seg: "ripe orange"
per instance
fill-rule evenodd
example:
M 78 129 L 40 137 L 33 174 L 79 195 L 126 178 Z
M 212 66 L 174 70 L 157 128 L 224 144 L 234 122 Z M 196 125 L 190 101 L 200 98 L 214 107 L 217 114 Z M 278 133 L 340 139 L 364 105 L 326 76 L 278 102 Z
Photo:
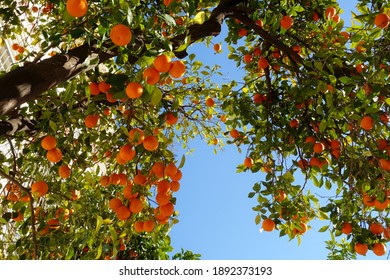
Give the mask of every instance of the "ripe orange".
M 325 14 L 325 18 L 328 19 L 333 19 L 336 14 L 336 9 L 334 7 L 330 6 L 326 9 Z
M 264 94 L 256 93 L 253 97 L 253 102 L 256 104 L 261 104 L 266 100 L 266 96 Z
M 177 123 L 178 119 L 177 115 L 176 117 L 174 113 L 170 112 L 168 112 L 165 117 L 166 121 L 166 124 L 171 125 L 173 125 Z
M 253 56 L 250 54 L 245 54 L 243 58 L 243 61 L 247 64 L 251 63 L 253 59 Z
M 47 194 L 49 188 L 46 182 L 42 181 L 38 181 L 34 183 L 33 183 L 31 187 L 31 192 L 36 195 L 36 196 L 41 197 Z
M 128 207 L 124 206 L 120 206 L 120 207 L 116 209 L 116 213 L 119 220 L 127 220 L 131 215 L 131 213 Z
M 356 253 L 361 255 L 365 256 L 368 250 L 368 246 L 369 245 L 365 244 L 356 243 L 354 247 Z
M 239 130 L 233 129 L 231 129 L 230 132 L 230 136 L 235 139 L 239 137 L 240 135 L 238 131 Z
M 373 234 L 378 235 L 382 234 L 384 232 L 384 228 L 381 224 L 377 223 L 371 223 L 369 227 L 369 229 Z
M 378 256 L 382 256 L 386 254 L 386 245 L 382 243 L 375 243 L 372 248 L 373 253 Z
M 372 129 L 373 127 L 374 121 L 372 117 L 368 116 L 364 116 L 361 120 L 360 122 L 360 126 L 365 130 L 367 130 L 367 131 Z
M 18 222 L 23 220 L 24 219 L 24 215 L 18 211 L 18 215 L 16 217 L 12 218 L 14 220 L 12 221 Z
M 298 128 L 299 124 L 299 120 L 295 119 L 291 119 L 289 123 L 290 127 L 296 129 L 294 128 Z
M 47 221 L 47 225 L 48 225 L 50 229 L 58 229 L 60 227 L 60 223 L 58 219 L 54 218 L 52 219 L 51 219 Z
M 153 164 L 152 169 L 153 174 L 158 178 L 160 178 L 164 177 L 164 166 L 162 162 L 157 162 Z
M 84 120 L 84 123 L 87 128 L 92 128 L 96 126 L 99 120 L 99 115 L 93 114 L 92 115 L 88 115 Z
M 169 70 L 169 73 L 172 78 L 181 78 L 184 74 L 186 70 L 186 67 L 183 61 L 179 60 L 175 61 L 173 61 Z
M 158 144 L 158 139 L 157 137 L 153 135 L 148 135 L 150 136 L 146 136 L 143 142 L 143 146 L 146 150 L 150 151 L 154 151 L 158 148 L 159 142 Z
M 247 30 L 243 28 L 240 28 L 238 31 L 238 35 L 241 37 L 248 35 L 247 34 Z
M 99 181 L 100 184 L 104 187 L 106 187 L 110 185 L 110 180 L 109 176 L 104 175 L 104 176 L 101 177 Z
M 116 198 L 112 198 L 109 202 L 109 206 L 111 210 L 115 212 L 119 207 L 123 206 L 122 201 L 118 198 L 114 197 Z
M 258 66 L 260 69 L 264 69 L 268 67 L 269 65 L 268 60 L 266 58 L 262 57 L 261 57 L 258 62 Z
M 131 160 L 135 157 L 136 153 L 136 151 L 133 147 L 133 146 L 129 144 L 126 144 L 120 148 L 119 153 L 120 158 L 121 158 L 126 162 Z
M 110 38 L 113 43 L 118 46 L 124 46 L 130 43 L 132 38 L 132 33 L 130 29 L 130 28 L 123 24 L 117 24 L 111 29 L 110 34 Z
M 214 44 L 213 48 L 216 53 L 221 52 L 221 45 L 217 43 L 218 44 Z
M 171 58 L 168 56 L 163 54 L 156 57 L 153 63 L 154 68 L 158 71 L 161 72 L 167 72 L 170 70 L 171 64 Z
M 124 198 L 128 199 L 129 200 L 133 199 L 134 197 L 134 195 L 132 191 L 133 191 L 132 188 L 132 184 L 130 183 L 131 184 L 127 184 L 123 189 L 123 194 Z
M 206 99 L 206 106 L 209 107 L 213 107 L 215 104 L 215 100 L 214 102 L 213 98 L 209 97 Z
M 153 85 L 157 84 L 159 82 L 160 78 L 160 74 L 154 67 L 150 67 L 150 68 L 145 69 L 143 73 L 143 79 L 145 79 L 147 84 Z
M 174 181 L 170 182 L 170 189 L 172 192 L 176 192 L 180 190 L 180 183 L 177 181 Z
M 263 221 L 262 226 L 263 230 L 270 232 L 274 230 L 275 228 L 275 222 L 271 219 L 268 218 Z
M 252 158 L 248 157 L 246 157 L 243 164 L 244 164 L 245 167 L 250 168 L 252 167 L 254 162 Z
M 315 153 L 319 153 L 318 154 L 323 152 L 325 148 L 324 144 L 320 142 L 316 142 L 313 146 L 313 150 Z
M 155 226 L 155 222 L 152 220 L 148 220 L 144 222 L 143 225 L 143 229 L 145 232 L 149 232 L 153 231 L 153 230 Z
M 285 198 L 286 200 L 287 195 L 286 194 L 283 190 L 278 190 L 274 197 L 275 200 L 279 202 L 282 202 Z
M 135 145 L 137 145 L 141 144 L 144 140 L 145 137 L 144 134 L 143 130 L 139 129 L 141 128 L 132 128 L 129 132 L 129 136 L 128 138 L 129 142 Z
M 135 198 L 131 200 L 130 203 L 129 209 L 131 213 L 135 213 L 133 214 L 140 213 L 143 209 L 143 204 L 141 200 L 136 198 Z
M 67 0 L 66 7 L 67 10 L 69 14 L 73 17 L 81 17 L 85 15 L 87 13 L 88 5 L 86 0 Z
M 178 171 L 178 170 L 174 163 L 170 163 L 166 165 L 164 169 L 164 173 L 165 175 L 170 177 L 174 177 Z
M 125 91 L 126 91 L 126 94 L 129 98 L 134 99 L 141 97 L 143 93 L 143 87 L 140 83 L 136 82 L 129 82 L 131 83 L 127 84 Z
M 174 212 L 174 205 L 170 202 L 169 202 L 164 205 L 160 205 L 159 208 L 160 214 L 166 217 L 167 217 L 171 216 Z
M 49 161 L 53 163 L 56 163 L 62 160 L 63 155 L 61 150 L 57 148 L 54 148 L 54 149 L 47 151 L 47 152 L 46 156 Z
M 390 200 L 387 198 L 382 202 L 377 199 L 374 200 L 374 206 L 376 210 L 378 210 L 382 211 L 389 207 L 390 203 Z
M 138 174 L 134 176 L 133 180 L 134 184 L 137 184 L 142 186 L 146 184 L 147 182 L 147 177 L 139 171 L 138 170 Z
M 71 170 L 68 166 L 68 165 L 63 164 L 65 165 L 60 166 L 58 172 L 60 177 L 65 179 L 70 177 L 71 171 Z
M 143 230 L 144 224 L 144 222 L 140 221 L 136 221 L 134 224 L 134 228 L 136 232 L 141 233 L 144 229 Z
M 280 24 L 282 28 L 286 29 L 286 30 L 292 27 L 293 23 L 293 19 L 290 16 L 286 15 L 285 16 L 284 15 L 280 21 Z
M 50 135 L 46 135 L 41 141 L 41 145 L 43 149 L 47 150 L 51 150 L 55 148 L 57 143 L 56 138 Z
M 351 223 L 347 222 L 344 222 L 342 225 L 341 232 L 347 235 L 351 233 L 352 233 L 353 228 L 352 227 Z
M 384 28 L 388 27 L 390 19 L 390 18 L 387 14 L 381 13 L 375 17 L 374 22 L 375 25 L 380 28 Z
M 158 205 L 163 206 L 161 205 L 165 205 L 170 202 L 171 196 L 166 192 L 160 192 L 158 193 L 157 193 L 156 197 L 156 201 Z
M 98 83 L 94 82 L 90 82 L 92 83 L 89 83 L 89 88 L 91 96 L 92 95 L 99 95 L 100 93 L 99 87 Z
M 380 158 L 379 161 L 379 166 L 385 170 L 388 171 L 390 171 L 390 160 L 384 159 L 385 158 Z
M 383 237 L 386 239 L 390 239 L 390 225 L 388 228 L 387 226 L 384 230 Z
M 157 192 L 160 193 L 165 193 L 169 191 L 170 189 L 170 182 L 166 179 L 164 179 L 160 181 L 157 184 Z

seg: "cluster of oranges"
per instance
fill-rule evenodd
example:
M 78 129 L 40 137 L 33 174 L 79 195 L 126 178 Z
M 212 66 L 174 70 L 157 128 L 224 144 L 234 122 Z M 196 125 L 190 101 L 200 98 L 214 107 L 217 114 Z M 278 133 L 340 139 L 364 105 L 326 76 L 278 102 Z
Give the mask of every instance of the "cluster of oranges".
M 46 135 L 41 141 L 41 145 L 43 149 L 47 151 L 46 156 L 46 157 L 49 161 L 53 163 L 57 163 L 61 161 L 63 156 L 62 152 L 59 148 L 55 147 L 57 146 L 57 141 L 55 137 L 50 135 Z
M 161 224 L 166 224 L 174 213 L 174 205 L 172 202 L 172 194 L 180 189 L 180 180 L 182 176 L 181 172 L 174 163 L 165 164 L 162 162 L 156 162 L 151 166 L 148 177 L 141 172 L 138 172 L 131 181 L 125 174 L 114 174 L 102 176 L 100 180 L 100 184 L 105 187 L 112 185 L 118 185 L 123 187 L 122 191 L 109 201 L 109 207 L 116 215 L 119 220 L 126 221 L 133 217 L 133 226 L 136 232 L 151 232 L 154 228 L 156 223 Z M 150 200 L 144 195 L 145 189 L 150 189 L 151 185 L 155 187 L 156 193 L 154 199 L 156 207 L 152 209 Z

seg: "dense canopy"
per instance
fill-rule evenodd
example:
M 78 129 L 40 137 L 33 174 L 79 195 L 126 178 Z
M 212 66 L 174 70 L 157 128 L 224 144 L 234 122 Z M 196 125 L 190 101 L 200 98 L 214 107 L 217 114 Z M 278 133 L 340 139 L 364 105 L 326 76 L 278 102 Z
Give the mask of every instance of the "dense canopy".
M 390 238 L 390 195 L 389 82 L 390 66 L 389 23 L 390 5 L 387 1 L 359 0 L 351 24 L 341 19 L 342 11 L 336 1 L 278 0 L 260 1 L 246 0 L 177 0 L 151 1 L 129 0 L 3 0 L 0 5 L 0 39 L 2 44 L 12 48 L 15 64 L 0 74 L 0 202 L 0 259 L 167 259 L 170 251 L 169 229 L 178 222 L 175 193 L 179 191 L 185 157 L 177 157 L 175 151 L 179 145 L 185 149 L 191 138 L 200 136 L 217 149 L 224 145 L 236 145 L 243 153 L 243 163 L 237 167 L 240 172 L 265 172 L 266 179 L 255 184 L 249 196 L 259 203 L 254 209 L 254 221 L 266 231 L 278 230 L 286 238 L 303 238 L 312 220 L 319 219 L 330 221 L 319 232 L 330 231 L 329 259 L 350 259 L 371 250 L 379 256 L 386 254 L 386 244 Z M 196 54 L 189 51 L 189 45 L 206 44 L 217 54 L 224 51 L 244 74 L 242 79 L 221 78 L 220 67 L 211 61 L 199 61 Z M 182 251 L 173 258 L 194 259 L 200 257 L 190 251 Z M 221 33 L 226 49 L 211 40 Z

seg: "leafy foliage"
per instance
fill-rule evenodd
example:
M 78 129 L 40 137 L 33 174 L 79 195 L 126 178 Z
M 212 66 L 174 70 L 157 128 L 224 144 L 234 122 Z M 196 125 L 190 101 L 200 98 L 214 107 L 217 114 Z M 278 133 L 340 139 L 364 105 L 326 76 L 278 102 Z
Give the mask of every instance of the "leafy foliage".
M 267 218 L 273 219 L 281 235 L 299 239 L 310 226 L 310 220 L 319 219 L 330 221 L 319 232 L 331 231 L 331 239 L 327 244 L 330 259 L 355 259 L 354 243 L 367 244 L 371 249 L 375 243 L 385 243 L 390 239 L 388 231 L 378 234 L 368 228 L 374 222 L 389 228 L 390 164 L 389 143 L 389 29 L 377 27 L 373 21 L 378 14 L 390 12 L 388 4 L 381 1 L 358 1 L 357 11 L 349 28 L 340 18 L 341 10 L 335 1 L 202 1 L 88 1 L 88 12 L 84 17 L 74 18 L 67 13 L 65 1 L 59 0 L 7 1 L 0 5 L 0 16 L 3 26 L 0 37 L 13 39 L 16 34 L 28 34 L 16 58 L 22 62 L 34 61 L 45 55 L 57 56 L 84 44 L 97 48 L 103 53 L 114 52 L 115 56 L 96 67 L 97 61 L 90 59 L 85 66 L 93 68 L 49 90 L 42 96 L 19 108 L 20 115 L 37 121 L 36 133 L 21 132 L 1 138 L 1 175 L 6 179 L 1 189 L 2 199 L 0 210 L 2 229 L 0 258 L 83 259 L 167 259 L 171 248 L 168 234 L 171 227 L 178 222 L 176 212 L 159 217 L 162 206 L 159 185 L 164 180 L 177 185 L 180 176 L 157 173 L 153 168 L 159 162 L 165 167 L 174 165 L 180 170 L 186 159 L 176 159 L 175 150 L 179 142 L 184 149 L 191 138 L 201 136 L 210 144 L 220 148 L 225 142 L 246 150 L 245 157 L 251 160 L 237 167 L 238 171 L 266 172 L 266 179 L 255 184 L 249 197 L 257 199 L 258 205 L 253 208 L 257 225 Z M 217 83 L 215 77 L 221 75 L 219 65 L 207 65 L 186 52 L 191 44 L 202 41 L 209 45 L 223 20 L 230 59 L 245 73 L 243 79 Z M 154 58 L 163 53 L 176 60 L 183 58 L 186 68 L 184 76 L 175 79 L 170 72 L 161 72 L 157 85 L 144 78 L 144 70 L 153 66 Z M 129 26 L 134 34 L 128 46 L 117 47 L 110 41 L 110 29 L 119 23 Z M 54 135 L 63 158 L 57 163 L 48 161 L 39 141 L 46 135 Z M 128 209 L 136 198 L 141 201 L 143 210 L 123 218 L 110 208 L 110 199 L 117 197 Z M 158 139 L 158 148 L 151 149 L 136 140 L 129 141 L 129 132 L 135 128 Z M 40 180 L 47 182 L 50 192 L 41 198 L 30 192 L 31 183 Z M 131 82 L 142 83 L 144 93 L 138 98 L 127 98 L 126 85 Z M 130 143 L 134 154 L 131 160 L 121 162 L 120 149 Z M 135 225 L 150 220 L 156 225 L 150 232 L 138 232 Z M 110 84 L 109 91 L 93 94 L 90 83 Z M 183 251 L 174 255 L 174 259 L 199 259 L 199 255 Z M 97 125 L 88 127 L 83 123 L 87 115 L 99 116 Z M 57 171 L 61 165 L 70 166 L 70 178 L 62 178 Z M 292 28 L 281 28 L 280 20 L 287 15 L 293 19 Z M 340 240 L 344 222 L 350 222 L 353 230 Z M 173 189 L 164 192 L 173 207 L 175 200 Z M 177 122 L 167 123 L 167 116 L 177 118 Z M 336 15 L 328 16 L 330 7 L 335 9 Z M 312 189 L 320 189 L 326 195 L 319 195 Z M 130 187 L 130 196 L 123 191 Z

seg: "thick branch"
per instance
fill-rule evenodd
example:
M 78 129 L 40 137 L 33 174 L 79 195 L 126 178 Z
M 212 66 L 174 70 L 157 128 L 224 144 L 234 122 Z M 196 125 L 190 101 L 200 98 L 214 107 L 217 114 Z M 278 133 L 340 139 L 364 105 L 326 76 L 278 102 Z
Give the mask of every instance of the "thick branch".
M 36 63 L 28 63 L 22 67 L 8 73 L 0 78 L 0 115 L 4 115 L 15 108 L 28 101 L 35 99 L 45 92 L 61 83 L 70 79 L 92 66 L 102 62 L 114 56 L 114 53 L 105 52 L 101 52 L 86 44 L 71 50 L 66 54 L 59 54 Z

